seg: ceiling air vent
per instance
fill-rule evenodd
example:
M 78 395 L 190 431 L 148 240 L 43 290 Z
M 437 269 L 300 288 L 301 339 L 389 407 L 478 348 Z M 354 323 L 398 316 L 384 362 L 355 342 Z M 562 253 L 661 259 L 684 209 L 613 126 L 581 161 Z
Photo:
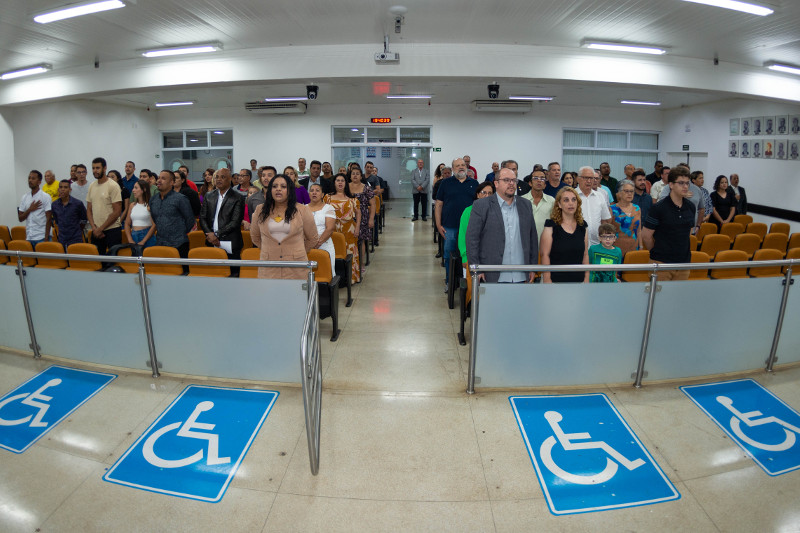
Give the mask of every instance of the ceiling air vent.
M 306 114 L 307 104 L 304 102 L 268 102 L 258 101 L 245 103 L 245 109 L 253 113 L 260 114 Z
M 530 102 L 520 101 L 498 100 L 476 100 L 472 102 L 472 109 L 477 112 L 494 112 L 517 113 L 526 113 L 532 111 L 532 105 Z

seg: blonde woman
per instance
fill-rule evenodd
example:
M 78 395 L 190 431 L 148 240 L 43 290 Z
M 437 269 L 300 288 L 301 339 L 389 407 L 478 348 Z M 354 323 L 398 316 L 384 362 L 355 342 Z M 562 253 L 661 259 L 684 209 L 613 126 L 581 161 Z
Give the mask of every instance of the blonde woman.
M 546 220 L 540 243 L 541 261 L 543 265 L 564 265 L 589 264 L 588 253 L 588 236 L 587 225 L 583 218 L 581 210 L 581 200 L 574 189 L 570 187 L 563 187 L 558 192 L 556 196 L 550 219 Z M 589 282 L 590 272 L 545 272 L 543 276 L 543 283 L 564 282 Z

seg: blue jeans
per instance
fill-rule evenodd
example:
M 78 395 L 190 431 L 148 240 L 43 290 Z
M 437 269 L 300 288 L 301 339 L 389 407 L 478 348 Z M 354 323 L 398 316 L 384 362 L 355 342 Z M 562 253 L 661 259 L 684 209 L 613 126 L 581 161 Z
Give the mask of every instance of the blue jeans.
M 459 256 L 458 243 L 458 228 L 452 228 L 444 227 L 445 232 L 444 247 L 444 255 L 446 274 L 446 280 L 449 284 L 449 260 L 451 253 Z
M 133 239 L 133 244 L 137 244 L 148 234 L 149 228 L 139 230 L 131 230 L 131 235 Z M 156 245 L 156 239 L 155 234 L 142 245 L 142 249 L 150 247 Z
M 35 252 L 36 245 L 42 242 L 44 242 L 44 239 L 40 239 L 42 240 L 29 240 L 28 242 L 30 243 L 34 250 Z

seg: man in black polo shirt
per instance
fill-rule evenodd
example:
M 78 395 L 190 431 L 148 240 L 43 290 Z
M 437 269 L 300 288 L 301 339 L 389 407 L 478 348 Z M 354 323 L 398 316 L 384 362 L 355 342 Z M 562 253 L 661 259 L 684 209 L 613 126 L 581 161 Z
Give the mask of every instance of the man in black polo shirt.
M 686 198 L 689 192 L 690 172 L 687 167 L 679 165 L 669 171 L 668 179 L 669 195 L 651 207 L 642 229 L 642 239 L 646 248 L 650 250 L 650 258 L 657 263 L 691 263 L 690 234 L 695 225 L 696 210 L 694 204 Z M 686 270 L 658 271 L 658 280 L 664 281 L 688 279 L 690 271 Z
M 437 192 L 434 215 L 437 229 L 439 233 L 444 239 L 444 252 L 445 264 L 448 265 L 450 254 L 458 254 L 458 234 L 461 216 L 466 207 L 471 206 L 478 183 L 475 179 L 467 179 L 467 163 L 459 157 L 452 162 L 453 176 L 442 180 Z M 446 266 L 446 286 L 449 279 L 449 270 Z

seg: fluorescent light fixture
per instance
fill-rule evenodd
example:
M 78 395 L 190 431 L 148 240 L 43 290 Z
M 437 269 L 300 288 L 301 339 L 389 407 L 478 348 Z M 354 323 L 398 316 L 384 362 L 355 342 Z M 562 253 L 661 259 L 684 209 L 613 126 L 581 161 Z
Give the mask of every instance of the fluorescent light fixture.
M 513 95 L 508 97 L 509 100 L 518 100 L 541 101 L 552 101 L 555 97 L 543 96 L 531 96 L 517 95 Z
M 52 65 L 44 63 L 27 67 L 13 71 L 10 71 L 0 74 L 0 79 L 6 80 L 38 74 L 52 70 Z
M 772 70 L 791 74 L 800 75 L 800 67 L 798 66 L 778 63 L 773 61 L 765 62 L 764 66 L 769 69 Z
M 307 96 L 290 96 L 288 97 L 278 97 L 264 98 L 264 102 L 276 102 L 297 101 L 306 101 L 308 100 Z
M 222 50 L 222 43 L 204 43 L 202 44 L 184 45 L 180 46 L 156 49 L 148 50 L 141 52 L 144 57 L 152 58 L 176 55 L 180 55 L 215 52 Z
M 751 3 L 734 0 L 683 0 L 689 2 L 723 8 L 747 13 L 760 16 L 766 16 L 771 14 L 775 11 L 767 7 Z
M 104 0 L 100 1 L 94 0 L 94 1 L 69 4 L 56 10 L 44 12 L 33 17 L 34 21 L 42 24 L 84 15 L 125 7 L 127 5 L 120 0 Z
M 155 105 L 157 107 L 163 107 L 182 106 L 186 106 L 193 105 L 196 101 L 172 101 L 170 102 L 156 102 Z
M 431 99 L 433 95 L 407 95 L 397 94 L 395 95 L 387 95 L 386 98 L 389 99 Z
M 359 132 L 360 131 L 359 128 L 351 128 L 351 131 L 355 132 Z
M 604 42 L 596 41 L 589 39 L 585 39 L 580 42 L 582 48 L 627 52 L 657 55 L 662 55 L 667 53 L 669 49 L 665 47 L 660 47 L 652 45 L 627 43 Z
M 225 133 L 222 131 L 214 131 L 213 133 L 217 135 L 221 135 Z
M 660 106 L 661 102 L 640 101 L 636 100 L 621 100 L 620 103 L 623 104 L 635 105 L 656 106 Z

